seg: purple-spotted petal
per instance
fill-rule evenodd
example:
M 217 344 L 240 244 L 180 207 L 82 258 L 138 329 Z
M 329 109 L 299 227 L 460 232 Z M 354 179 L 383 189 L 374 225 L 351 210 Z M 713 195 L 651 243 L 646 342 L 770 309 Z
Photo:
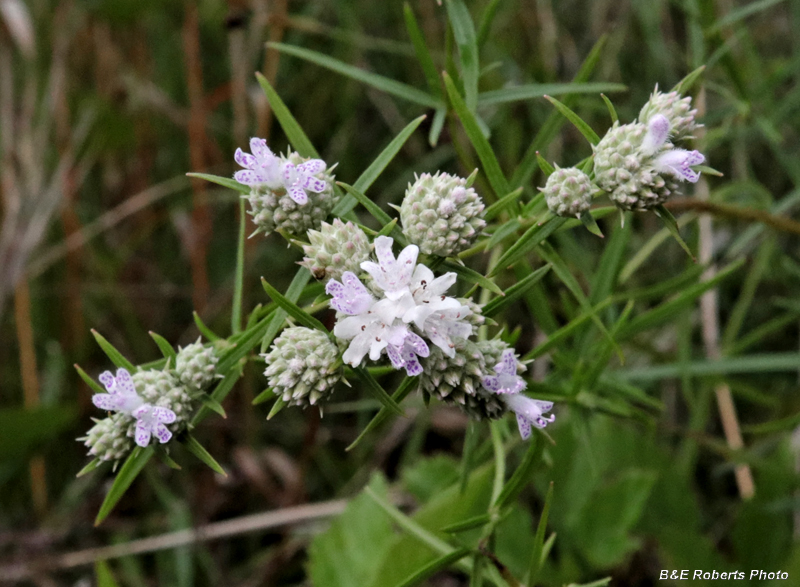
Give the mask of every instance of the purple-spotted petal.
M 272 152 L 268 147 L 265 139 L 254 137 L 250 139 L 250 147 L 251 153 L 260 159 L 265 160 L 269 159 L 275 155 Z
M 392 345 L 388 345 L 386 348 L 387 354 L 392 364 L 395 369 L 399 369 L 405 366 L 406 361 L 403 358 L 398 348 Z
M 325 170 L 327 166 L 323 160 L 317 159 L 312 159 L 298 166 L 298 171 L 305 175 L 315 175 Z
M 151 431 L 149 427 L 145 421 L 139 420 L 136 425 L 135 436 L 135 440 L 137 445 L 144 448 L 148 446 L 150 442 L 151 436 Z
M 124 368 L 117 369 L 116 382 L 117 393 L 120 393 L 124 395 L 136 395 L 136 390 L 130 373 Z
M 308 176 L 303 179 L 302 184 L 303 189 L 311 191 L 315 193 L 322 193 L 327 187 L 326 183 L 322 180 L 312 177 Z
M 234 179 L 238 182 L 244 185 L 252 186 L 257 184 L 262 183 L 260 179 L 260 175 L 253 171 L 247 170 L 241 170 L 234 173 Z
M 94 394 L 92 397 L 92 401 L 95 406 L 106 411 L 118 411 L 123 400 L 120 396 L 109 394 Z
M 115 379 L 113 375 L 110 371 L 103 371 L 98 377 L 99 381 L 103 384 L 107 391 L 112 392 L 115 390 Z
M 409 353 L 405 366 L 406 371 L 408 376 L 418 376 L 423 372 L 423 368 L 413 353 Z
M 532 431 L 531 427 L 531 423 L 521 415 L 517 414 L 516 419 L 517 417 L 518 428 L 521 436 L 523 440 L 527 440 L 530 438 Z
M 288 188 L 287 191 L 292 200 L 294 200 L 297 204 L 301 205 L 305 205 L 308 201 L 308 196 L 303 188 L 296 183 Z
M 429 347 L 421 337 L 412 332 L 407 332 L 404 342 L 408 346 L 418 355 L 424 357 L 428 357 L 430 353 Z
M 163 424 L 159 423 L 154 427 L 153 431 L 161 444 L 165 444 L 172 438 L 172 434 L 170 430 Z
M 495 368 L 496 372 L 516 375 L 517 369 L 517 362 L 514 350 L 508 349 L 503 353 L 501 362 Z
M 157 422 L 162 423 L 170 424 L 175 422 L 177 417 L 174 411 L 168 408 L 162 407 L 154 407 L 152 411 L 154 417 Z
M 500 389 L 500 385 L 499 380 L 497 376 L 485 376 L 482 380 L 483 386 L 488 390 L 495 393 L 498 393 Z
M 254 170 L 257 168 L 258 164 L 256 157 L 250 154 L 245 153 L 241 148 L 237 148 L 237 149 L 234 155 L 234 159 L 238 165 L 247 169 Z

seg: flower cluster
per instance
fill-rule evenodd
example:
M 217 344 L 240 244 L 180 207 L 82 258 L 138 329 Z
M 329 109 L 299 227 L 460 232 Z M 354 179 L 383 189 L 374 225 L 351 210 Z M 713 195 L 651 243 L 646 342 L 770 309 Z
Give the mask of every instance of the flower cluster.
M 301 235 L 310 229 L 318 228 L 333 208 L 335 201 L 331 171 L 323 160 L 304 158 L 292 151 L 278 157 L 269 148 L 264 139 L 252 138 L 250 142 L 251 155 L 238 148 L 234 156 L 235 161 L 245 169 L 236 172 L 233 179 L 251 188 L 251 193 L 247 197 L 251 206 L 250 213 L 259 231 L 269 233 L 275 230 L 283 230 L 293 235 Z
M 553 213 L 562 216 L 578 216 L 590 208 L 592 197 L 605 193 L 622 210 L 648 210 L 663 204 L 667 199 L 681 190 L 681 182 L 696 183 L 700 173 L 693 167 L 704 163 L 704 157 L 699 151 L 680 148 L 673 143 L 691 139 L 693 131 L 699 126 L 695 120 L 696 110 L 691 109 L 691 97 L 683 97 L 676 92 L 662 93 L 656 88 L 650 99 L 641 109 L 638 121 L 622 125 L 616 122 L 594 148 L 592 177 L 577 168 L 557 169 L 549 177 L 545 188 L 539 188 L 544 192 L 548 207 Z
M 178 350 L 174 370 L 167 366 L 164 370 L 148 369 L 140 370 L 132 374 L 126 368 L 119 368 L 115 374 L 109 371 L 102 372 L 98 378 L 107 392 L 94 394 L 91 400 L 96 407 L 113 413 L 105 419 L 95 420 L 95 425 L 82 440 L 89 449 L 89 454 L 102 461 L 118 461 L 132 449 L 134 443 L 142 448 L 150 445 L 153 438 L 160 444 L 168 443 L 175 433 L 181 432 L 188 424 L 190 418 L 200 403 L 200 397 L 204 391 L 217 376 L 215 370 L 218 359 L 211 347 L 207 347 L 198 342 Z

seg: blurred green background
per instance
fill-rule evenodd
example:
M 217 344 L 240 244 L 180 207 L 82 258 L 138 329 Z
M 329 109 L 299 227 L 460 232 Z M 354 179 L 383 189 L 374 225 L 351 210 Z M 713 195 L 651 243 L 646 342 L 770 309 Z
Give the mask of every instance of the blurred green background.
M 322 421 L 316 411 L 285 411 L 265 425 L 265 411 L 249 403 L 266 386 L 259 363 L 252 363 L 225 405 L 228 419 L 212 418 L 197 432 L 230 474 L 222 479 L 178 450 L 182 472 L 152 465 L 101 528 L 91 526 L 111 475 L 106 471 L 74 478 L 87 461 L 80 437 L 97 414 L 72 364 L 94 376 L 110 366 L 89 332 L 94 327 L 136 364 L 159 357 L 148 330 L 181 345 L 197 339 L 193 310 L 216 332 L 228 333 L 235 264 L 238 205 L 236 193 L 186 179 L 187 170 L 232 175 L 232 153 L 252 136 L 266 137 L 274 151 L 288 146 L 252 73 L 259 70 L 270 80 L 327 162 L 338 162 L 337 179 L 351 183 L 410 119 L 429 114 L 369 193 L 380 206 L 398 202 L 414 172 L 443 170 L 468 176 L 478 161 L 456 118 L 449 118 L 435 147 L 427 141 L 433 112 L 291 55 L 265 48 L 266 40 L 301 46 L 424 90 L 427 81 L 414 55 L 399 2 L 258 0 L 182 2 L 143 0 L 0 0 L 0 575 L 24 562 L 258 512 L 353 495 L 371 478 L 377 492 L 391 487 L 438 516 L 436 496 L 456 479 L 467 419 L 448 408 L 410 403 L 413 418 L 397 420 L 350 453 L 344 451 L 373 414 L 374 404 L 343 388 Z M 466 3 L 480 31 L 481 92 L 530 83 L 569 82 L 598 42 L 603 41 L 591 81 L 621 83 L 628 89 L 610 94 L 622 121 L 633 120 L 656 84 L 667 90 L 697 66 L 707 67 L 698 85 L 706 130 L 701 147 L 711 165 L 725 176 L 708 178 L 711 206 L 673 208 L 693 249 L 702 248 L 696 216 L 714 220 L 705 249 L 721 267 L 745 259 L 716 289 L 716 310 L 703 309 L 693 298 L 634 330 L 623 340 L 627 363 L 597 389 L 575 389 L 552 431 L 555 441 L 517 511 L 500 526 L 494 552 L 512 571 L 526 567 L 547 484 L 556 481 L 549 526 L 558 536 L 539 580 L 556 586 L 611 576 L 613 586 L 655 585 L 662 569 L 779 570 L 799 583 L 798 450 L 791 433 L 800 424 L 798 326 L 800 318 L 797 205 L 800 200 L 800 2 L 711 0 L 635 1 L 484 0 Z M 296 585 L 395 585 L 405 571 L 390 568 L 395 557 L 412 556 L 375 506 L 360 496 L 334 527 L 304 524 L 110 561 L 119 585 Z M 602 221 L 604 242 L 578 228 L 554 241 L 584 288 L 592 289 L 611 242 L 619 252 L 613 293 L 636 301 L 634 317 L 694 287 L 706 265 L 695 265 L 650 215 L 639 215 L 623 229 L 613 214 Z M 544 180 L 538 170 L 518 167 L 554 108 L 541 97 L 480 107 L 503 171 L 532 197 Z M 245 308 L 265 301 L 259 275 L 285 289 L 301 256 L 276 235 L 247 241 Z M 507 320 L 522 327 L 517 348 L 527 353 L 580 311 L 554 277 L 542 288 L 541 311 L 520 302 Z M 534 362 L 535 392 L 561 394 L 600 340 L 583 333 Z M 431 0 L 410 2 L 438 68 L 455 68 L 445 9 Z M 549 161 L 571 166 L 592 152 L 576 129 L 565 126 L 536 146 Z M 731 391 L 744 433 L 745 449 L 727 447 L 716 405 L 722 387 Z M 95 580 L 92 565 L 69 568 L 58 562 L 22 584 L 73 585 Z M 601 134 L 609 125 L 607 108 L 596 94 L 574 96 L 571 106 Z M 733 473 L 735 465 L 750 465 L 756 496 L 743 501 Z M 452 571 L 430 579 L 431 586 L 467 585 L 464 576 Z

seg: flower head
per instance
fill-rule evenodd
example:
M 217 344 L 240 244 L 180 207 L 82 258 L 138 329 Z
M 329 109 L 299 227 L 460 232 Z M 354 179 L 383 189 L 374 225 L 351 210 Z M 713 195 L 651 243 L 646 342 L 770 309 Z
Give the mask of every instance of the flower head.
M 282 173 L 284 186 L 291 198 L 299 205 L 305 205 L 308 201 L 307 190 L 318 194 L 326 190 L 327 186 L 326 182 L 314 176 L 319 173 L 326 170 L 327 166 L 323 160 L 317 159 L 312 159 L 298 165 L 287 161 L 284 165 Z
M 501 360 L 494 368 L 496 375 L 485 376 L 482 381 L 484 387 L 488 390 L 498 394 L 517 394 L 526 388 L 526 384 L 522 377 L 517 375 L 517 359 L 513 349 L 506 349 L 503 353 Z
M 281 186 L 283 182 L 281 171 L 281 160 L 267 147 L 266 140 L 253 137 L 250 141 L 251 154 L 246 153 L 239 149 L 235 152 L 234 158 L 237 163 L 246 169 L 238 171 L 234 174 L 234 179 L 240 183 L 250 186 L 258 186 L 263 185 L 271 189 L 275 189 Z
M 530 436 L 532 431 L 532 426 L 540 429 L 545 427 L 556 419 L 554 415 L 546 417 L 543 414 L 550 411 L 553 406 L 552 402 L 533 399 L 518 393 L 501 396 L 507 404 L 508 408 L 515 412 L 520 433 L 523 440 L 527 440 Z
M 135 438 L 136 444 L 142 447 L 147 447 L 151 439 L 151 435 L 155 435 L 159 442 L 163 444 L 167 442 L 172 438 L 172 434 L 165 424 L 170 424 L 176 422 L 176 413 L 167 408 L 154 406 L 149 404 L 145 404 L 132 412 L 133 417 L 136 418 L 136 427 Z
M 104 394 L 102 393 L 92 395 L 92 401 L 95 406 L 103 410 L 121 412 L 129 415 L 141 406 L 145 401 L 137 394 L 136 389 L 130 374 L 125 368 L 119 368 L 115 377 L 110 371 L 106 371 L 100 374 L 98 378 L 109 393 Z

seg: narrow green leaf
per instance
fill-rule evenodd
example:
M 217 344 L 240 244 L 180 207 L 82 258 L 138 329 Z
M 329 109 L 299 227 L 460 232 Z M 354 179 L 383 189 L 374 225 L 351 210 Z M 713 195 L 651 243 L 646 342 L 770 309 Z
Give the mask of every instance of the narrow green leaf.
M 423 115 L 410 122 L 384 149 L 354 183 L 352 187 L 359 192 L 363 193 L 370 187 L 401 149 L 408 139 L 427 116 Z M 353 210 L 357 202 L 356 198 L 351 194 L 337 203 L 332 212 L 333 215 L 341 217 Z
M 471 421 L 467 426 L 465 436 L 460 469 L 459 474 L 459 487 L 462 495 L 466 490 L 470 476 L 475 464 L 475 456 L 480 437 L 480 427 L 479 423 L 475 421 Z
M 394 218 L 387 224 L 378 232 L 377 232 L 375 236 L 388 236 L 394 231 L 397 226 L 398 218 Z
M 544 447 L 545 439 L 540 433 L 530 438 L 528 447 L 522 461 L 510 478 L 505 484 L 493 506 L 497 511 L 501 511 L 515 500 L 530 480 L 532 474 L 534 469 L 539 463 Z
M 446 120 L 447 110 L 444 108 L 440 108 L 435 111 L 428 137 L 428 141 L 431 147 L 436 147 Z
M 462 79 L 464 88 L 465 102 L 469 111 L 474 112 L 477 106 L 479 67 L 477 40 L 474 24 L 468 9 L 462 0 L 446 0 L 445 5 L 460 59 Z
M 136 372 L 136 367 L 121 354 L 116 348 L 94 329 L 92 329 L 91 332 L 100 347 L 115 366 L 127 369 L 132 374 Z
M 477 43 L 479 48 L 483 46 L 488 38 L 491 28 L 493 22 L 501 1 L 502 0 L 490 0 L 489 4 L 484 10 L 477 36 Z
M 676 220 L 669 210 L 662 205 L 658 205 L 653 211 L 663 220 L 665 225 L 674 238 L 695 263 L 697 261 L 696 257 L 682 238 L 679 231 L 678 224 Z
M 263 334 L 261 342 L 261 352 L 264 353 L 277 335 L 282 327 L 285 320 L 288 315 L 284 309 L 278 308 Z M 296 302 L 299 298 L 306 284 L 311 276 L 309 271 L 302 267 L 295 275 L 286 293 L 286 297 L 291 301 Z
M 290 300 L 273 287 L 262 277 L 261 280 L 263 288 L 273 301 L 290 316 L 303 325 L 309 328 L 316 329 L 328 334 L 327 330 L 321 322 L 300 308 L 297 304 Z
M 615 83 L 576 83 L 529 84 L 480 93 L 478 100 L 480 106 L 493 105 L 517 101 L 525 101 L 548 96 L 561 95 L 595 94 L 605 92 L 620 92 L 628 90 L 626 85 Z
M 724 177 L 723 173 L 715 169 L 705 165 L 695 165 L 691 167 L 696 171 L 717 177 Z
M 517 201 L 517 200 L 523 192 L 523 188 L 521 187 L 507 194 L 498 200 L 484 211 L 484 218 L 487 222 L 491 220 L 510 205 Z
M 172 364 L 174 367 L 174 360 L 177 353 L 173 347 L 165 338 L 154 332 L 150 330 L 149 334 L 161 351 L 164 358 L 172 360 Z
M 504 297 L 496 297 L 485 305 L 482 312 L 484 316 L 491 317 L 497 314 L 524 295 L 532 287 L 542 279 L 550 270 L 550 265 L 546 265 L 536 270 L 520 281 L 516 283 L 507 290 Z
M 95 458 L 81 469 L 76 475 L 77 479 L 87 474 L 96 469 L 104 462 L 97 458 Z
M 389 415 L 395 411 L 384 405 L 378 412 L 354 441 L 345 450 L 350 451 L 358 445 L 367 434 L 373 430 L 389 417 Z M 398 405 L 418 386 L 418 379 L 415 377 L 406 376 L 390 398 Z
M 226 419 L 227 417 L 226 413 L 222 405 L 217 401 L 207 394 L 203 394 L 200 398 L 203 405 L 207 408 L 221 416 L 221 417 Z
M 498 161 L 491 146 L 481 130 L 476 118 L 467 106 L 449 75 L 444 71 L 443 77 L 448 95 L 451 103 L 464 128 L 466 133 L 482 163 L 484 171 L 497 198 L 510 192 L 511 190 Z
M 341 186 L 353 198 L 365 208 L 381 225 L 385 225 L 391 222 L 392 218 L 370 199 L 364 194 L 354 188 L 354 187 L 342 182 L 337 182 L 337 185 Z
M 142 448 L 137 446 L 128 457 L 116 476 L 102 504 L 95 520 L 95 526 L 98 526 L 110 513 L 139 474 L 144 467 L 154 454 L 154 448 L 150 446 L 146 448 Z
M 605 94 L 601 94 L 601 96 L 604 101 L 609 112 L 611 118 L 612 124 L 617 123 L 619 119 L 615 108 L 612 103 Z
M 759 354 L 692 362 L 683 362 L 661 365 L 654 365 L 641 368 L 616 370 L 613 374 L 626 381 L 654 381 L 685 376 L 700 377 L 710 377 L 744 373 L 750 374 L 755 373 L 796 372 L 800 365 L 800 355 L 796 352 L 786 352 L 783 353 Z
M 186 174 L 189 177 L 202 179 L 233 190 L 247 196 L 251 192 L 251 188 L 242 184 L 231 178 L 224 177 L 208 174 L 191 172 Z
M 558 109 L 560 113 L 570 121 L 592 145 L 597 145 L 600 140 L 599 136 L 594 132 L 588 124 L 566 105 L 554 98 L 546 94 L 545 98 Z
M 272 388 L 268 388 L 260 393 L 252 402 L 252 405 L 258 405 L 265 402 L 277 397 L 277 395 Z
M 601 238 L 605 238 L 595 219 L 592 215 L 590 211 L 584 211 L 580 216 L 580 221 L 588 231 L 597 236 Z
M 404 16 L 407 30 L 418 60 L 427 81 L 429 89 L 432 95 L 441 98 L 441 87 L 437 69 L 432 58 L 423 34 L 418 24 L 412 9 L 408 2 L 404 2 Z
M 224 470 L 208 451 L 195 439 L 193 435 L 187 433 L 184 446 L 193 454 L 215 472 L 227 477 L 227 474 Z
M 536 534 L 534 540 L 534 546 L 529 567 L 527 584 L 534 585 L 537 583 L 539 573 L 543 565 L 544 561 L 542 556 L 543 552 L 546 527 L 553 496 L 553 482 L 551 482 L 547 492 L 544 505 L 537 528 Z
M 565 587 L 606 587 L 610 584 L 612 577 L 607 577 L 605 578 L 591 582 L 592 583 L 579 584 L 571 583 Z
M 451 533 L 458 533 L 480 527 L 484 526 L 492 520 L 492 515 L 488 513 L 485 513 L 454 524 L 449 525 L 441 529 L 442 532 Z
M 455 273 L 467 281 L 478 285 L 483 288 L 501 296 L 505 295 L 500 287 L 482 274 L 470 268 L 455 262 L 448 260 L 442 263 L 442 268 L 446 269 Z
M 702 65 L 697 68 L 688 74 L 671 89 L 680 94 L 686 94 L 703 73 L 706 67 L 705 65 Z
M 154 445 L 155 451 L 156 456 L 165 464 L 171 468 L 175 470 L 182 470 L 182 467 L 175 461 L 170 457 L 166 450 L 162 445 L 158 444 L 159 445 Z
M 220 337 L 213 332 L 209 327 L 205 325 L 198 313 L 195 310 L 193 313 L 193 317 L 195 324 L 202 335 L 209 340 L 213 342 L 214 341 L 220 340 Z
M 469 548 L 463 547 L 442 556 L 425 565 L 406 579 L 397 585 L 397 587 L 411 587 L 419 584 L 468 555 L 471 551 Z
M 270 420 L 284 408 L 288 403 L 281 398 L 283 397 L 277 397 L 267 417 L 267 420 Z
M 363 367 L 356 367 L 354 370 L 365 384 L 366 388 L 380 401 L 383 406 L 400 416 L 406 416 L 401 408 L 383 388 L 369 371 Z
M 546 177 L 549 177 L 555 170 L 555 168 L 541 156 L 537 150 L 536 155 L 536 159 L 539 167 Z
M 242 315 L 245 250 L 247 216 L 244 199 L 241 199 L 239 205 L 239 229 L 237 245 L 236 265 L 234 277 L 234 283 L 233 304 L 231 316 L 231 330 L 234 335 L 242 331 Z
M 74 363 L 74 367 L 83 381 L 91 388 L 94 393 L 109 393 L 98 382 L 93 379 L 78 365 Z
M 119 587 L 119 585 L 115 579 L 108 564 L 105 560 L 97 560 L 95 563 L 95 572 L 97 587 Z
M 599 303 L 590 310 L 584 312 L 564 326 L 560 328 L 548 336 L 547 340 L 530 351 L 523 357 L 523 360 L 534 359 L 543 355 L 551 349 L 559 344 L 583 325 L 587 321 L 596 317 L 597 313 L 609 306 L 613 302 L 612 298 L 609 298 Z
M 512 235 L 516 234 L 522 226 L 522 224 L 518 218 L 511 218 L 509 221 L 501 224 L 496 228 L 495 232 L 491 234 L 491 238 L 483 242 L 483 251 L 491 251 L 492 249 Z
M 271 108 L 293 148 L 303 157 L 319 158 L 319 154 L 303 130 L 277 93 L 266 78 L 261 73 L 257 72 L 256 77 L 268 99 Z
M 413 87 L 384 76 L 363 70 L 318 52 L 282 43 L 268 42 L 267 46 L 283 53 L 297 57 L 316 64 L 320 66 L 405 100 L 430 108 L 436 108 L 441 106 L 441 102 L 431 95 Z
M 528 229 L 501 257 L 489 272 L 488 277 L 492 277 L 505 268 L 513 265 L 525 256 L 547 238 L 559 227 L 567 220 L 565 218 L 552 216 L 541 224 L 535 224 Z
M 243 365 L 235 365 L 228 370 L 224 378 L 220 381 L 208 396 L 221 407 L 221 403 L 228 395 L 237 381 L 241 378 L 243 370 Z M 195 426 L 207 417 L 213 410 L 209 407 L 203 405 L 191 420 L 191 427 Z M 221 372 L 226 372 L 224 370 L 217 368 Z
M 736 8 L 729 11 L 712 26 L 706 32 L 707 36 L 713 34 L 723 28 L 731 25 L 741 20 L 773 6 L 784 0 L 760 0 L 758 1 L 750 2 L 742 6 Z

